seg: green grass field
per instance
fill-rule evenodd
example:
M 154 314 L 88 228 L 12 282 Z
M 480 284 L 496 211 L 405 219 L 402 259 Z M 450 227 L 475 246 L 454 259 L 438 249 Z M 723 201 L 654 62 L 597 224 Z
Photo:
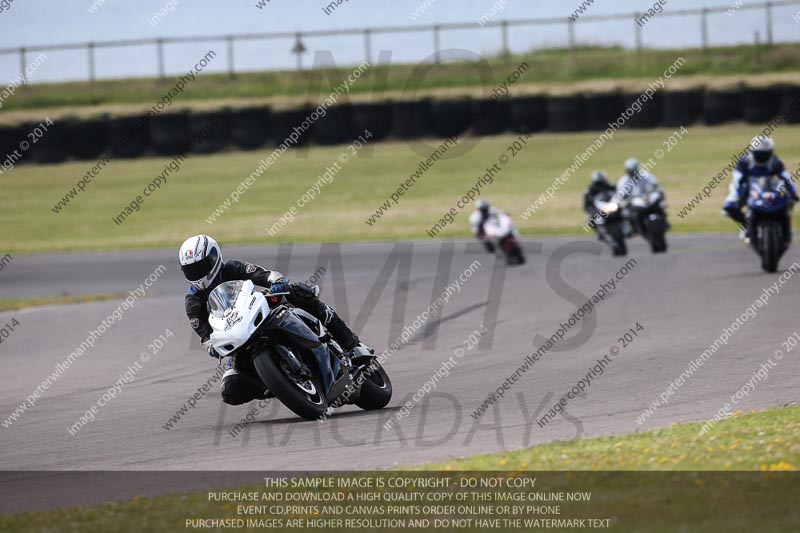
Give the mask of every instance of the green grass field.
M 709 473 L 691 476 L 646 474 L 641 471 L 665 470 L 682 471 L 776 471 L 797 470 L 800 464 L 800 405 L 759 412 L 740 414 L 720 422 L 708 435 L 700 436 L 701 423 L 689 423 L 635 434 L 555 443 L 512 452 L 418 467 L 420 471 L 454 470 L 501 472 L 523 472 L 571 471 L 562 477 L 557 475 L 541 476 L 543 484 L 551 490 L 574 490 L 591 491 L 594 516 L 615 516 L 626 530 L 649 531 L 717 531 L 748 530 L 791 531 L 800 519 L 800 509 L 792 505 L 785 491 L 797 485 L 788 476 Z M 10 532 L 52 531 L 53 524 L 58 524 L 59 531 L 171 531 L 182 527 L 187 517 L 236 517 L 236 505 L 209 501 L 207 491 L 197 493 L 147 498 L 45 512 L 0 517 L 0 530 Z M 229 489 L 237 492 L 264 491 L 263 485 Z M 582 507 L 580 511 L 566 512 L 565 518 L 592 512 Z M 634 476 L 620 476 L 608 471 L 640 471 Z M 578 473 L 574 470 L 600 472 L 595 475 Z
M 535 84 L 538 90 L 576 82 L 591 81 L 593 85 L 603 80 L 651 79 L 660 76 L 680 55 L 687 60 L 678 77 L 695 76 L 713 77 L 717 76 L 796 72 L 800 56 L 800 45 L 781 44 L 761 47 L 757 61 L 754 46 L 715 47 L 704 51 L 700 49 L 665 50 L 646 49 L 640 52 L 618 48 L 578 48 L 573 55 L 563 49 L 532 52 L 507 58 L 485 58 L 499 81 L 525 60 L 531 67 L 519 84 Z M 247 100 L 303 100 L 327 93 L 354 69 L 350 66 L 339 64 L 339 73 L 315 70 L 242 73 L 231 79 L 225 74 L 204 74 L 198 77 L 179 98 L 180 103 L 204 106 Z M 124 104 L 140 104 L 149 107 L 171 88 L 175 81 L 169 77 L 165 80 L 151 79 L 134 79 L 30 85 L 18 90 L 14 97 L 4 103 L 3 111 Z M 377 67 L 369 70 L 351 89 L 353 96 L 380 99 L 383 94 L 398 96 L 404 91 L 416 65 L 396 64 L 389 67 Z M 466 93 L 482 84 L 474 63 L 456 62 L 433 67 L 421 81 L 419 88 L 423 94 L 436 89 Z M 309 94 L 309 86 L 321 88 Z M 215 61 L 225 62 L 219 55 Z
M 372 227 L 364 222 L 416 168 L 421 158 L 406 143 L 376 143 L 370 159 L 366 150 L 349 160 L 313 201 L 298 209 L 294 220 L 272 237 L 266 232 L 318 179 L 344 153 L 344 147 L 312 147 L 308 150 L 287 152 L 212 225 L 205 221 L 271 150 L 188 156 L 178 171 L 133 214 L 119 226 L 112 221 L 171 160 L 156 158 L 114 161 L 58 215 L 51 209 L 92 166 L 88 161 L 52 165 L 21 165 L 3 176 L 8 186 L 0 199 L 0 225 L 5 229 L 4 253 L 50 252 L 176 246 L 188 235 L 200 232 L 212 234 L 224 244 L 293 242 L 378 241 L 401 239 L 427 239 L 426 232 L 463 196 L 501 155 L 512 156 L 507 150 L 515 135 L 471 139 L 478 143 L 465 154 L 438 162 Z M 591 170 L 601 167 L 617 178 L 624 159 L 631 156 L 658 161 L 652 170 L 666 189 L 674 232 L 734 232 L 735 226 L 720 214 L 727 186 L 720 186 L 684 220 L 675 215 L 761 128 L 739 125 L 719 128 L 692 127 L 670 152 L 663 145 L 673 130 L 623 131 L 601 149 L 535 215 L 524 221 L 519 215 L 597 138 L 595 133 L 535 135 L 483 191 L 484 196 L 515 217 L 523 235 L 530 237 L 552 234 L 582 234 L 581 196 Z M 800 165 L 800 126 L 782 126 L 775 134 L 778 151 L 792 171 Z M 468 207 L 438 237 L 468 237 Z M 664 149 L 664 158 L 657 160 L 655 152 Z
M 800 470 L 800 404 L 788 407 L 748 413 L 739 412 L 713 426 L 708 433 L 701 435 L 702 423 L 679 424 L 668 428 L 618 436 L 593 438 L 569 442 L 559 442 L 501 454 L 478 456 L 421 467 L 424 470 L 476 470 L 483 471 L 506 470 L 565 470 L 572 471 L 601 470 L 652 471 L 658 470 L 707 471 L 775 471 Z

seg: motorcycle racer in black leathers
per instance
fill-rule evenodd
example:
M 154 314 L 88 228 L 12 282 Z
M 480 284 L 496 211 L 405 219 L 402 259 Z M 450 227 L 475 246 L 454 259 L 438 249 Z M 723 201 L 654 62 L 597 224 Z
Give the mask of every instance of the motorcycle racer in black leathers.
M 302 283 L 292 283 L 278 272 L 268 270 L 255 264 L 234 260 L 223 261 L 220 247 L 214 239 L 205 235 L 196 235 L 186 240 L 180 248 L 179 257 L 181 268 L 190 286 L 185 297 L 185 309 L 191 326 L 198 335 L 211 356 L 218 357 L 209 340 L 212 329 L 208 321 L 207 299 L 211 291 L 221 283 L 234 280 L 250 280 L 256 285 L 269 289 L 271 293 L 290 293 L 285 297 L 290 304 L 311 314 L 321 321 L 346 353 L 352 350 L 359 344 L 359 339 L 333 309 L 318 298 L 319 289 Z M 264 391 L 240 375 L 228 358 L 220 387 L 223 399 L 227 404 L 238 405 L 264 397 Z

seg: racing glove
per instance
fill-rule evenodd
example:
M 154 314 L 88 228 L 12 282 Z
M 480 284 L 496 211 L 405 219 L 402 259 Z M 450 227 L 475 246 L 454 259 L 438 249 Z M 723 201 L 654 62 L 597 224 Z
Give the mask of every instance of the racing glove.
M 282 277 L 271 284 L 269 290 L 270 294 L 289 292 L 291 287 L 289 280 L 285 277 Z

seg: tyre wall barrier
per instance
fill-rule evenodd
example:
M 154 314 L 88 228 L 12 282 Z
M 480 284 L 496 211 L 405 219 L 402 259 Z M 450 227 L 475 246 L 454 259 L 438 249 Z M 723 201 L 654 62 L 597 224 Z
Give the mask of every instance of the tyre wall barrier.
M 190 149 L 192 140 L 189 128 L 189 117 L 187 113 L 163 113 L 151 117 L 149 122 L 150 130 L 151 145 L 155 154 L 165 156 L 176 155 L 184 153 Z
M 259 148 L 265 145 L 269 141 L 272 130 L 272 116 L 271 109 L 266 106 L 261 107 L 251 107 L 232 110 L 230 113 L 230 135 L 233 145 L 244 150 L 251 150 Z
M 660 126 L 663 120 L 663 98 L 661 93 L 655 93 L 652 98 L 640 104 L 642 108 L 637 112 L 633 107 L 634 113 L 627 121 L 625 125 L 629 128 L 638 129 L 645 129 L 656 128 Z M 642 93 L 636 94 L 627 94 L 623 96 L 624 105 L 626 109 L 630 108 L 635 105 L 636 101 L 641 98 Z
M 70 120 L 67 125 L 68 147 L 68 151 L 71 157 L 80 160 L 89 160 L 98 158 L 109 144 L 109 131 L 108 116 L 83 120 Z
M 704 96 L 703 115 L 705 124 L 710 125 L 716 125 L 742 119 L 742 114 L 741 91 L 737 90 L 719 91 L 710 90 L 705 92 Z
M 391 137 L 408 140 L 435 136 L 445 138 L 470 129 L 477 136 L 494 135 L 506 132 L 542 132 L 602 131 L 638 99 L 640 94 L 608 93 L 561 96 L 525 96 L 494 101 L 468 99 L 407 101 L 346 104 L 332 107 L 315 122 L 309 118 L 312 108 L 283 109 L 275 112 L 268 106 L 163 114 L 154 116 L 98 117 L 83 119 L 64 118 L 54 123 L 34 145 L 22 152 L 22 159 L 40 163 L 55 163 L 67 159 L 90 160 L 101 156 L 105 149 L 116 148 L 116 157 L 131 158 L 148 154 L 175 155 L 191 149 L 197 153 L 214 153 L 232 146 L 241 149 L 257 149 L 273 142 L 276 146 L 291 136 L 300 136 L 292 146 L 303 146 L 313 139 L 320 145 L 346 144 L 369 129 L 375 141 Z M 630 128 L 674 127 L 702 122 L 711 126 L 744 119 L 750 124 L 763 124 L 782 113 L 787 123 L 800 123 L 800 85 L 784 85 L 770 88 L 700 89 L 659 92 L 626 122 Z M 0 127 L 0 155 L 10 155 L 28 135 L 40 123 L 30 122 L 25 124 Z M 209 134 L 204 142 L 192 147 L 192 140 L 204 129 Z M 304 133 L 299 126 L 305 121 L 309 127 Z
M 13 156 L 12 159 L 17 159 L 18 155 L 14 154 L 14 150 L 18 150 L 19 155 L 22 156 L 21 160 L 27 159 L 27 154 L 24 154 L 19 148 L 19 143 L 25 139 L 25 133 L 22 126 L 13 126 L 7 125 L 5 126 L 0 126 L 0 164 L 6 161 L 9 156 Z
M 548 129 L 554 132 L 561 132 L 582 131 L 586 129 L 586 124 L 585 101 L 583 95 L 576 95 L 572 96 L 554 96 L 548 98 L 547 103 Z
M 585 96 L 586 122 L 587 129 L 593 131 L 603 131 L 609 128 L 609 123 L 616 121 L 624 110 L 623 96 L 618 93 L 600 93 L 598 94 L 590 94 Z
M 30 146 L 28 150 L 31 162 L 43 164 L 60 162 L 66 160 L 69 156 L 69 141 L 68 130 L 71 119 L 62 119 L 41 127 L 40 122 L 28 122 L 23 125 L 23 135 L 20 141 L 28 142 Z
M 226 148 L 231 143 L 231 116 L 229 108 L 219 111 L 215 111 L 195 113 L 191 114 L 189 120 L 189 130 L 192 152 L 206 154 L 218 152 Z
M 785 120 L 787 123 L 794 124 L 800 123 L 800 86 L 793 86 L 789 85 L 781 88 L 781 98 L 780 111 L 786 115 Z
M 753 124 L 761 124 L 765 123 L 777 115 L 780 111 L 781 97 L 781 91 L 777 89 L 745 89 L 742 93 L 742 112 L 744 120 L 748 123 Z
M 663 95 L 663 116 L 662 125 L 669 127 L 688 126 L 696 123 L 702 118 L 703 110 L 704 90 L 696 89 L 698 90 L 675 91 L 665 92 Z
M 442 138 L 446 138 L 461 134 L 469 130 L 474 120 L 473 113 L 473 103 L 472 99 L 460 99 L 458 100 L 440 100 L 433 102 L 433 134 L 437 137 Z
M 511 130 L 510 109 L 510 101 L 506 98 L 495 100 L 476 100 L 473 104 L 473 111 L 474 121 L 472 125 L 474 135 L 481 136 L 497 135 L 505 132 Z
M 539 96 L 526 96 L 512 99 L 510 103 L 510 115 L 511 129 L 517 133 L 538 132 L 546 130 L 548 126 L 547 97 Z
M 108 119 L 108 125 L 109 147 L 116 152 L 116 157 L 129 158 L 133 158 L 140 157 L 149 151 L 150 145 L 150 133 L 148 125 L 150 118 L 145 115 L 135 116 L 116 117 Z
M 383 103 L 358 103 L 352 104 L 352 116 L 353 136 L 354 138 L 364 134 L 367 129 L 373 136 L 370 142 L 376 142 L 386 138 L 392 133 L 393 119 L 393 107 L 391 102 L 385 102 Z
M 433 106 L 432 100 L 428 99 L 413 101 L 403 101 L 395 102 L 392 106 L 392 118 L 393 122 L 392 133 L 395 138 L 402 139 L 414 139 L 427 137 L 433 134 L 434 129 Z
M 354 130 L 352 117 L 353 113 L 353 106 L 350 104 L 340 104 L 327 109 L 325 116 L 320 116 L 315 123 L 313 139 L 320 145 L 333 145 L 344 144 L 348 142 L 352 139 Z
M 271 117 L 271 132 L 273 141 L 276 146 L 284 142 L 291 136 L 297 140 L 291 146 L 303 146 L 307 145 L 313 136 L 316 125 L 308 119 L 308 128 L 303 130 L 301 126 L 308 118 L 310 110 L 305 108 L 291 109 L 277 111 L 273 111 Z

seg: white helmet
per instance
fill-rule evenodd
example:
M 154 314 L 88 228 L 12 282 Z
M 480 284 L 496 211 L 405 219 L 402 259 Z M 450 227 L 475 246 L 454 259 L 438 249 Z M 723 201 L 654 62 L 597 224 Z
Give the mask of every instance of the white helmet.
M 206 235 L 196 235 L 186 240 L 182 245 L 179 252 L 179 259 L 182 271 L 187 280 L 199 290 L 204 290 L 208 288 L 221 269 L 222 263 L 222 256 L 220 247 L 214 239 Z
M 771 158 L 774 152 L 775 144 L 771 138 L 765 135 L 759 135 L 752 140 L 750 145 L 754 159 L 757 163 L 762 165 L 767 163 Z
M 640 164 L 638 160 L 634 158 L 630 158 L 625 161 L 624 166 L 625 171 L 628 175 L 632 177 L 638 174 L 640 170 Z

